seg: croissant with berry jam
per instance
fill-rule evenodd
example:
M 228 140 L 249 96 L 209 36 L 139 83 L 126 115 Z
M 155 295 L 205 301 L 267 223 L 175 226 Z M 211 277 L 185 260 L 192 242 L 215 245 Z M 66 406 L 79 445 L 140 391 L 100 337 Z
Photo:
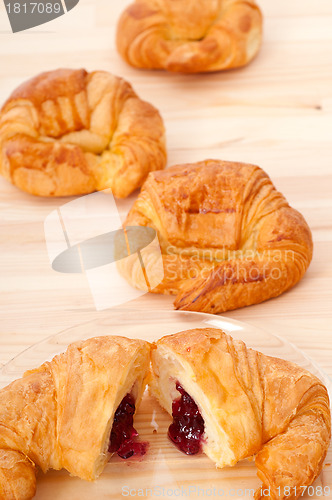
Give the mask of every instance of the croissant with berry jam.
M 187 454 L 195 454 L 201 450 L 220 467 L 235 465 L 239 460 L 255 455 L 259 478 L 263 481 L 264 491 L 269 488 L 271 499 L 296 498 L 303 492 L 303 487 L 311 484 L 321 471 L 331 437 L 331 419 L 327 389 L 318 378 L 293 363 L 267 356 L 246 347 L 245 343 L 233 339 L 220 330 L 208 328 L 185 331 L 161 338 L 152 349 L 152 378 L 150 384 L 151 391 L 174 420 L 169 429 L 169 437 L 181 451 Z M 256 491 L 256 500 L 262 496 L 262 488 Z
M 21 378 L 0 391 L 0 500 L 29 500 L 34 496 L 36 487 L 36 471 L 38 467 L 44 472 L 51 468 L 58 470 L 64 468 L 72 474 L 86 480 L 93 480 L 99 476 L 112 454 L 117 452 L 123 459 L 135 455 L 144 455 L 147 444 L 139 442 L 133 424 L 133 417 L 145 388 L 145 381 L 149 366 L 149 344 L 144 341 L 111 336 L 94 338 L 69 345 L 66 352 L 57 356 L 37 369 L 28 372 Z

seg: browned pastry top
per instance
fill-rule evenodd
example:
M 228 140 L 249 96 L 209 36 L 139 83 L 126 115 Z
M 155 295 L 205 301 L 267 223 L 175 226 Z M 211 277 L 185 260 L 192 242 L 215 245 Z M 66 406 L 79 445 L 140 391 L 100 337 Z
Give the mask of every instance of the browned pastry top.
M 49 196 L 83 194 L 110 187 L 116 196 L 123 197 L 139 187 L 151 170 L 164 168 L 166 160 L 163 123 L 157 110 L 149 104 L 139 99 L 130 84 L 122 79 L 102 71 L 88 72 L 84 70 L 59 69 L 54 71 L 43 73 L 24 83 L 14 91 L 2 108 L 0 115 L 0 173 L 20 188 L 36 195 Z
M 123 12 L 118 25 L 117 36 L 117 44 L 119 52 L 126 61 L 133 66 L 145 68 L 159 68 L 188 73 L 214 71 L 246 65 L 257 53 L 261 44 L 262 32 L 262 16 L 259 8 L 254 0 L 137 0 Z
M 64 69 L 58 69 L 60 70 L 49 72 L 45 72 L 38 75 L 36 77 L 25 82 L 13 91 L 8 101 L 19 99 L 29 99 L 37 109 L 41 110 L 43 103 L 48 100 L 55 101 L 60 97 L 73 99 L 75 95 L 85 90 L 86 84 L 86 79 L 88 75 L 87 71 L 83 69 L 76 70 Z
M 253 195 L 252 190 L 258 187 L 264 188 L 264 184 L 268 184 L 268 192 L 272 187 L 271 182 L 263 171 L 257 167 L 251 165 L 214 161 L 212 160 L 195 164 L 189 164 L 172 167 L 163 172 L 158 172 L 149 179 L 151 190 L 158 192 L 158 206 L 168 240 L 171 244 L 186 247 L 193 245 L 198 245 L 202 248 L 226 248 L 232 250 L 239 249 L 242 241 L 242 223 L 246 215 L 246 211 Z M 265 211 L 269 210 L 268 205 L 274 210 L 288 205 L 286 201 L 280 194 L 277 208 L 273 200 L 269 200 Z M 255 219 L 255 225 L 259 220 Z

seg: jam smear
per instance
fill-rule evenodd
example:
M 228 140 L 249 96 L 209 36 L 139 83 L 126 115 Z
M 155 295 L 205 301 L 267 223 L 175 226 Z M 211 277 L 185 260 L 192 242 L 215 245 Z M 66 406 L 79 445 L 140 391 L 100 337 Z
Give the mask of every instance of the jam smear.
M 172 407 L 173 423 L 169 426 L 168 435 L 172 442 L 184 453 L 190 455 L 196 454 L 201 451 L 201 443 L 204 430 L 204 421 L 195 402 L 177 381 L 176 386 L 177 391 L 181 394 L 181 397 L 172 403 Z
M 148 443 L 144 442 L 137 442 L 138 433 L 133 426 L 133 419 L 135 411 L 135 401 L 132 395 L 128 393 L 122 400 L 115 413 L 110 439 L 108 451 L 111 453 L 117 453 L 122 459 L 127 459 L 133 456 L 142 456 L 147 452 Z

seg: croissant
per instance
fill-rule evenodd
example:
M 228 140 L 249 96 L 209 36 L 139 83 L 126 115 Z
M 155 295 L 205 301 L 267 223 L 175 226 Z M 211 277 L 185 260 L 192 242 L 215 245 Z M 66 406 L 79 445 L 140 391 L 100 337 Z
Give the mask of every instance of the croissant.
M 312 258 L 312 241 L 310 229 L 301 214 L 289 206 L 283 195 L 276 190 L 267 174 L 257 166 L 216 160 L 208 160 L 200 163 L 175 166 L 163 171 L 150 174 L 142 189 L 125 222 L 126 226 L 150 226 L 158 232 L 164 270 L 164 278 L 152 291 L 156 293 L 177 294 L 174 306 L 178 309 L 217 313 L 257 303 L 279 295 L 293 286 L 302 278 Z M 144 289 L 145 283 L 141 282 L 140 262 L 136 255 L 131 255 L 127 260 L 118 263 L 119 272 L 135 287 Z M 157 253 L 151 251 L 144 261 L 147 275 L 151 277 L 156 267 Z
M 221 70 L 243 66 L 252 60 L 260 48 L 262 36 L 262 14 L 254 0 L 137 0 L 123 12 L 119 21 L 117 31 L 117 48 L 122 57 L 131 65 L 139 68 L 164 69 L 171 71 L 187 73 L 208 72 Z
M 166 411 L 173 416 L 173 422 L 169 428 L 169 436 L 179 449 L 188 454 L 194 454 L 201 450 L 220 468 L 234 465 L 240 460 L 254 455 L 259 476 L 264 486 L 256 491 L 256 499 L 263 497 L 281 500 L 285 498 L 292 500 L 304 493 L 304 488 L 312 483 L 321 471 L 331 437 L 331 419 L 328 393 L 321 381 L 307 371 L 290 362 L 268 356 L 248 348 L 242 341 L 234 340 L 219 329 L 206 328 L 186 331 L 164 337 L 155 344 L 152 350 L 152 378 L 150 384 L 151 391 Z
M 139 404 L 145 388 L 145 379 L 150 366 L 149 344 L 144 341 L 111 336 L 94 338 L 71 344 L 66 352 L 45 363 L 39 368 L 28 372 L 21 378 L 0 391 L 0 500 L 29 500 L 34 496 L 36 487 L 36 466 L 44 472 L 51 468 L 58 470 L 64 468 L 72 474 L 86 480 L 93 480 L 99 476 L 112 453 L 116 452 L 125 459 L 135 454 L 145 454 L 146 444 L 135 442 L 136 433 L 132 425 L 134 412 Z
M 42 196 L 63 196 L 85 194 L 109 188 L 116 197 L 125 197 L 141 186 L 150 171 L 165 168 L 166 156 L 163 122 L 160 115 L 154 107 L 138 97 L 129 83 L 104 71 L 87 72 L 83 70 L 60 69 L 38 75 L 17 88 L 5 103 L 0 113 L 0 173 L 19 188 L 32 194 Z

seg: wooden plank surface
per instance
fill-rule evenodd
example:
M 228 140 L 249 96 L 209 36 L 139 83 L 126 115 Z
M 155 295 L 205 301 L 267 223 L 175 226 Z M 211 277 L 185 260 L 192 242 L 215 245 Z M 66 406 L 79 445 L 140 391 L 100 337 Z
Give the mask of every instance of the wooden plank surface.
M 293 206 L 302 212 L 312 229 L 315 247 L 313 261 L 304 279 L 293 289 L 280 297 L 261 304 L 228 313 L 224 316 L 247 322 L 268 332 L 280 335 L 295 344 L 313 359 L 332 377 L 332 110 L 332 0 L 260 0 L 265 19 L 263 48 L 252 64 L 243 69 L 208 75 L 185 76 L 159 72 L 135 70 L 124 63 L 115 50 L 114 38 L 116 21 L 127 0 L 81 0 L 78 6 L 66 15 L 46 25 L 21 33 L 11 34 L 4 7 L 0 2 L 0 102 L 4 101 L 16 85 L 39 72 L 63 66 L 77 68 L 108 70 L 129 80 L 141 97 L 151 102 L 161 111 L 167 129 L 168 165 L 211 158 L 218 158 L 256 163 L 265 169 Z M 0 178 L 0 364 L 5 363 L 28 346 L 64 329 L 98 317 L 85 277 L 80 275 L 70 276 L 54 273 L 50 267 L 46 250 L 43 225 L 45 216 L 69 199 L 38 199 L 21 192 Z M 132 302 L 133 307 L 147 309 L 169 309 L 173 306 L 171 297 L 146 295 Z M 126 200 L 118 202 L 120 212 L 124 217 L 136 197 L 136 193 Z

